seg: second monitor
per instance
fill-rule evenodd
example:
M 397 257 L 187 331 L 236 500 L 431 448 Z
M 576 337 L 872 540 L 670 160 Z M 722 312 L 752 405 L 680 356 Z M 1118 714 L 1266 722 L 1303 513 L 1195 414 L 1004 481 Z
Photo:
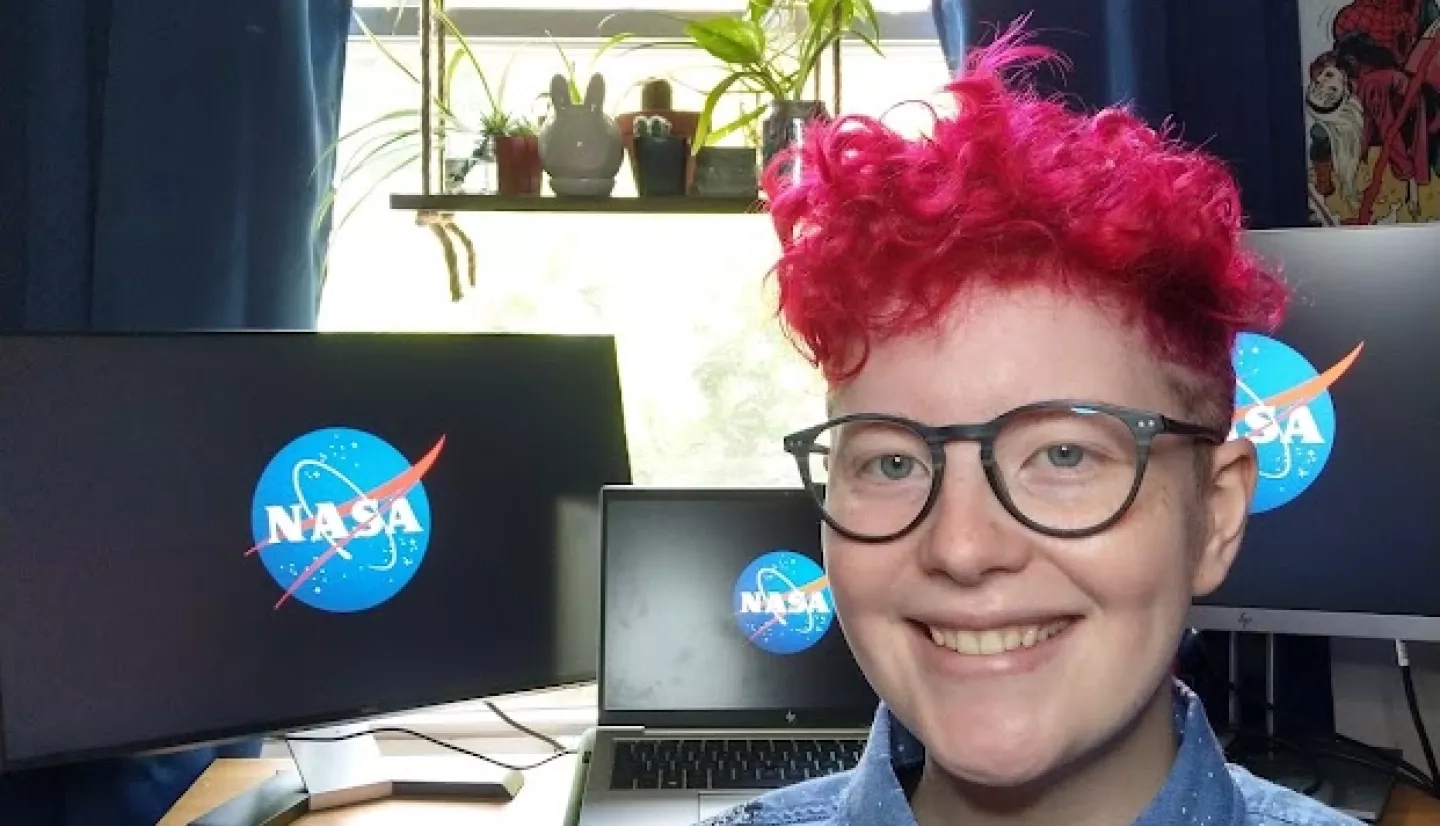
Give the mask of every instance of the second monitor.
M 1237 400 L 1233 433 L 1256 442 L 1260 476 L 1242 549 L 1221 589 L 1198 602 L 1191 615 L 1197 627 L 1271 633 L 1440 641 L 1440 534 L 1432 469 L 1440 459 L 1440 389 L 1435 383 L 1440 370 L 1440 225 L 1296 230 L 1249 232 L 1246 242 L 1269 263 L 1280 267 L 1294 294 L 1283 325 L 1274 335 L 1243 334 L 1236 348 Z
M 9 770 L 289 731 L 434 704 L 593 679 L 596 670 L 600 487 L 630 481 L 614 342 L 610 337 L 215 333 L 174 335 L 15 336 L 0 338 L 0 764 Z

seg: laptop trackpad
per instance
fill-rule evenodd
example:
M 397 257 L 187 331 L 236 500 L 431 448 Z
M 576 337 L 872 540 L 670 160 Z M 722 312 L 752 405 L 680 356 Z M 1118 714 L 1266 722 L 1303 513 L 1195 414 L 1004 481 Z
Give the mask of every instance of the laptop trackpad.
M 699 798 L 699 819 L 703 820 L 723 812 L 736 806 L 741 805 L 753 799 L 756 795 L 721 793 L 700 793 Z

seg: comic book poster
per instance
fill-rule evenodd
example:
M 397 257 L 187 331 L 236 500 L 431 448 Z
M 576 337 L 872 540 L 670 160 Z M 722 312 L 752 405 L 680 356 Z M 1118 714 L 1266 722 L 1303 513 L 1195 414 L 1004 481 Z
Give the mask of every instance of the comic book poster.
M 1299 0 L 1300 36 L 1304 74 L 1311 221 L 1319 226 L 1440 221 L 1440 0 Z

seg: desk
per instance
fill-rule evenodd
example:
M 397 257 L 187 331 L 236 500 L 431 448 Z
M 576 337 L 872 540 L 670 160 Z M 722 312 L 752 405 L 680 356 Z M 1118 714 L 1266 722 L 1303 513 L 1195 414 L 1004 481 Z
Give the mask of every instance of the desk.
M 499 803 L 448 801 L 388 800 L 351 806 L 304 816 L 296 823 L 300 826 L 450 826 L 561 826 L 575 771 L 575 757 L 564 757 L 526 772 L 524 786 L 511 802 Z M 183 826 L 282 770 L 293 769 L 293 762 L 289 758 L 217 759 L 175 805 L 158 826 Z M 540 754 L 513 756 L 516 763 L 533 762 Z M 473 763 L 473 758 L 457 756 L 439 759 Z
M 411 826 L 418 823 L 434 826 L 561 826 L 570 789 L 575 757 L 560 759 L 527 773 L 525 785 L 515 799 L 506 804 L 441 801 L 389 800 L 309 815 L 298 821 L 299 826 Z M 216 761 L 186 793 L 158 826 L 182 826 L 278 771 L 292 767 L 291 760 L 283 759 L 224 759 Z M 1410 788 L 1397 785 L 1380 826 L 1440 826 L 1440 803 Z

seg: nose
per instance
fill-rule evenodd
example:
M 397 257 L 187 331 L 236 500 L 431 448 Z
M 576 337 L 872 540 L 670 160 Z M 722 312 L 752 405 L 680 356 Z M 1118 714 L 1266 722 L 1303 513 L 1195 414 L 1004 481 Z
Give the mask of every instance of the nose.
M 926 572 L 944 576 L 962 585 L 976 585 L 997 574 L 1019 572 L 1031 561 L 1033 545 L 1024 528 L 1005 511 L 990 487 L 973 448 L 957 450 L 951 445 L 940 492 L 919 543 L 920 562 Z

